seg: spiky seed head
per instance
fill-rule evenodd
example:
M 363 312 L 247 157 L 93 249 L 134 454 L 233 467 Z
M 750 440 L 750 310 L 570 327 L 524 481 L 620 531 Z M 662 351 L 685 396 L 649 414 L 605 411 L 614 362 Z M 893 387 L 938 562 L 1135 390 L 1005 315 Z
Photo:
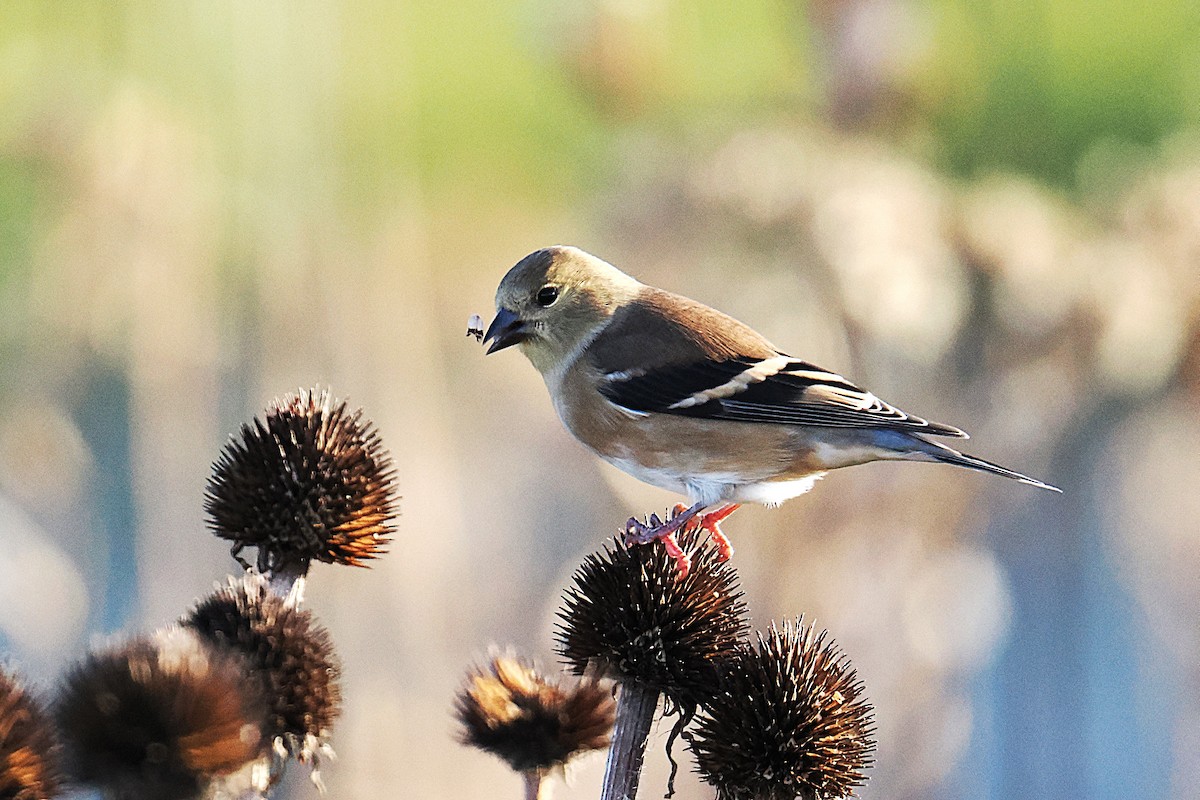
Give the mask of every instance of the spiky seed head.
M 24 688 L 15 676 L 0 667 L 0 798 L 7 800 L 45 800 L 57 794 L 61 783 L 58 762 L 59 755 L 53 722 L 42 704 Z
M 610 689 L 589 678 L 573 681 L 548 679 L 526 664 L 511 656 L 496 656 L 485 666 L 471 671 L 455 700 L 455 710 L 462 727 L 461 742 L 496 755 L 518 772 L 545 772 L 561 767 L 576 754 L 608 747 L 615 718 L 615 706 Z
M 260 757 L 266 748 L 262 728 L 265 710 L 257 682 L 247 680 L 244 660 L 236 654 L 219 651 L 189 632 L 175 628 L 153 637 L 140 637 L 125 644 L 92 653 L 68 672 L 57 699 L 56 716 L 65 741 L 67 770 L 74 780 L 100 788 L 107 798 L 157 800 L 179 800 L 195 796 L 210 779 L 227 775 Z
M 574 585 L 566 592 L 556 634 L 559 652 L 575 673 L 584 675 L 590 668 L 619 681 L 635 681 L 661 692 L 686 711 L 716 691 L 716 661 L 733 651 L 747 629 L 746 610 L 734 568 L 721 558 L 716 548 L 697 532 L 681 534 L 679 544 L 691 554 L 692 569 L 681 579 L 675 563 L 658 544 L 626 546 L 619 540 L 586 558 L 574 575 Z
M 206 491 L 205 504 L 209 526 L 217 536 L 234 542 L 234 555 L 247 546 L 258 547 L 258 569 L 269 571 L 292 565 L 305 569 L 311 560 L 359 566 L 383 553 L 391 536 L 395 509 L 393 465 L 372 423 L 363 418 L 361 409 L 349 413 L 345 401 L 333 400 L 327 390 L 313 389 L 278 399 L 262 419 L 241 427 L 240 438 L 230 440 L 215 463 Z
M 799 620 L 758 634 L 756 645 L 745 644 L 721 666 L 721 691 L 704 706 L 693 734 L 688 737 L 702 778 L 716 787 L 719 800 L 813 800 L 846 797 L 865 782 L 864 771 L 871 763 L 874 750 L 872 708 L 863 697 L 863 686 L 849 662 L 834 643 Z
M 280 741 L 290 754 L 298 756 L 326 740 L 341 706 L 340 669 L 330 636 L 309 611 L 300 610 L 269 590 L 266 580 L 260 575 L 248 573 L 242 577 L 230 579 L 229 583 L 198 603 L 180 622 L 217 647 L 230 649 L 245 656 L 250 669 L 263 683 L 268 705 L 266 732 L 271 739 Z

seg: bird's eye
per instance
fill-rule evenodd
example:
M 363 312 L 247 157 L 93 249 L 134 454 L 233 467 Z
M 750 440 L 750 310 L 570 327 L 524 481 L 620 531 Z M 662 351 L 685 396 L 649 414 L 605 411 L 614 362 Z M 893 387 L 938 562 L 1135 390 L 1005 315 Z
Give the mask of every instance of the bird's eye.
M 539 290 L 536 296 L 536 301 L 539 306 L 543 307 L 547 307 L 551 305 L 558 299 L 559 293 L 558 287 L 551 285 L 546 285 Z

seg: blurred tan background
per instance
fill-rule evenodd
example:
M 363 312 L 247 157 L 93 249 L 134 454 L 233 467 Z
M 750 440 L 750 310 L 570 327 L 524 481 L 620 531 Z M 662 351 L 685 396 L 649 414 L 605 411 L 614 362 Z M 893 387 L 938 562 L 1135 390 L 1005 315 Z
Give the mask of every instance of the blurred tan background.
M 173 3 L 4 3 L 0 20 L 0 655 L 46 686 L 96 637 L 168 623 L 234 566 L 224 545 L 205 533 L 200 502 L 209 467 L 228 436 L 277 395 L 318 382 L 366 409 L 397 461 L 403 512 L 393 553 L 369 571 L 317 567 L 308 597 L 341 649 L 347 702 L 325 778 L 331 798 L 517 798 L 521 783 L 498 762 L 456 745 L 449 707 L 462 672 L 494 643 L 513 645 L 551 667 L 553 616 L 572 569 L 632 514 L 664 509 L 676 499 L 604 467 L 562 431 L 535 371 L 514 351 L 488 357 L 464 332 L 468 314 L 492 315 L 491 295 L 505 269 L 547 243 L 579 244 L 648 282 L 694 296 L 754 324 L 785 350 L 841 372 L 903 408 L 971 431 L 971 451 L 1064 487 L 1060 497 L 987 476 L 932 466 L 867 465 L 835 475 L 778 511 L 746 510 L 727 525 L 756 625 L 805 613 L 830 630 L 853 660 L 877 709 L 879 752 L 864 798 L 1176 798 L 1200 796 L 1200 56 L 1200 13 L 1188 2 L 893 0 L 674 2 L 667 0 Z M 576 768 L 562 798 L 596 797 L 602 762 L 596 758 Z M 641 794 L 653 798 L 666 784 L 660 725 Z M 713 796 L 689 774 L 679 782 L 681 800 Z M 295 776 L 283 797 L 313 797 L 316 790 Z

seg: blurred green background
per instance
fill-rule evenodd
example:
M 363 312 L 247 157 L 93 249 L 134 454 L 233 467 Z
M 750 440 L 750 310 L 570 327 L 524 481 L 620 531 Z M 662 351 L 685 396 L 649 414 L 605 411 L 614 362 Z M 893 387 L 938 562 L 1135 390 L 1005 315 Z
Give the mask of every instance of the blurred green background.
M 501 797 L 521 790 L 502 765 L 456 744 L 449 703 L 462 671 L 495 641 L 552 664 L 552 616 L 572 568 L 628 518 L 675 502 L 597 462 L 561 430 L 535 371 L 512 351 L 489 358 L 463 333 L 468 314 L 490 315 L 495 283 L 525 253 L 551 243 L 579 244 L 652 284 L 694 296 L 752 323 L 787 351 L 840 371 L 905 409 L 971 430 L 973 451 L 1064 487 L 1063 497 L 936 466 L 869 465 L 835 475 L 778 511 L 748 510 L 727 525 L 757 624 L 806 613 L 828 628 L 853 660 L 877 709 L 880 753 L 863 798 L 1167 798 L 1200 796 L 1200 176 L 1200 4 L 1166 0 L 702 2 L 273 2 L 5 3 L 0 10 L 0 601 L 0 653 L 47 687 L 93 637 L 168 623 L 235 565 L 204 529 L 200 501 L 209 466 L 230 433 L 279 394 L 319 382 L 366 409 L 397 459 L 403 503 L 394 552 L 370 571 L 317 568 L 308 594 L 344 656 L 347 705 L 325 780 L 333 797 Z M 559 797 L 595 797 L 601 762 L 584 762 Z M 666 785 L 660 725 L 642 794 Z M 690 775 L 678 787 L 682 800 L 713 795 Z M 282 796 L 314 795 L 298 776 Z

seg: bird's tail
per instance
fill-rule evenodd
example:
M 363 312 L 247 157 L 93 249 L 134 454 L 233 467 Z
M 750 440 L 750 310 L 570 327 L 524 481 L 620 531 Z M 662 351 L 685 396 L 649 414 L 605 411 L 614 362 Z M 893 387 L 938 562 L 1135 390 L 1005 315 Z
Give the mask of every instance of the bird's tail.
M 1039 488 L 1061 493 L 1061 489 L 1015 471 L 986 460 L 962 453 L 939 443 L 927 440 L 922 437 L 914 437 L 929 447 L 921 447 L 920 455 L 925 456 L 934 461 L 950 464 L 999 475 Z

